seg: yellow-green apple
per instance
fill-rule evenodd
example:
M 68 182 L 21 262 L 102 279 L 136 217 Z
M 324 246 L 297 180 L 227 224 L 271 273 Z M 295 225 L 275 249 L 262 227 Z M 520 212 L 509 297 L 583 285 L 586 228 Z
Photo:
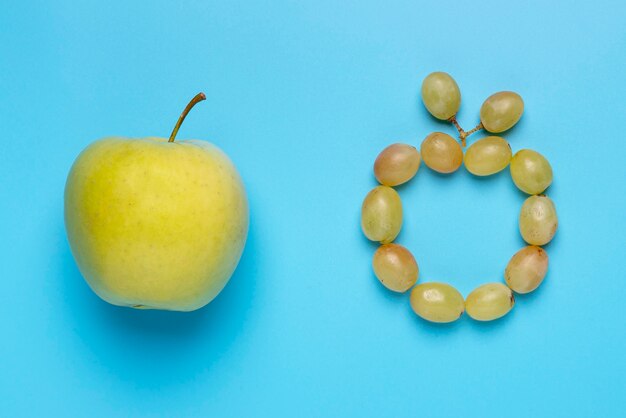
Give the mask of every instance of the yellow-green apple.
M 174 141 L 180 125 L 191 108 L 206 97 L 201 92 L 189 104 L 181 115 L 169 139 L 152 137 L 137 139 L 110 137 L 92 143 L 78 156 L 69 173 L 65 190 L 65 224 L 70 247 L 81 273 L 95 293 L 112 304 L 137 308 L 191 311 L 206 305 L 223 289 L 238 264 L 246 241 L 249 219 L 247 199 L 242 181 L 234 165 L 220 149 L 208 142 L 197 140 Z

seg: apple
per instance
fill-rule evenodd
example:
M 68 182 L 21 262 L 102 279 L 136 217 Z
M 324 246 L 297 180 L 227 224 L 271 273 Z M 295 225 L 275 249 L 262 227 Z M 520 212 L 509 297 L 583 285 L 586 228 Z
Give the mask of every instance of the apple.
M 169 139 L 153 137 L 134 139 L 118 137 L 105 138 L 92 143 L 78 156 L 69 173 L 65 189 L 64 212 L 66 230 L 71 250 L 82 275 L 96 294 L 111 304 L 135 308 L 192 311 L 206 305 L 223 289 L 237 266 L 245 245 L 249 220 L 248 204 L 243 183 L 235 167 L 225 153 L 209 142 L 198 140 L 174 141 L 179 128 L 191 108 L 206 97 L 202 92 L 193 98 L 179 118 Z

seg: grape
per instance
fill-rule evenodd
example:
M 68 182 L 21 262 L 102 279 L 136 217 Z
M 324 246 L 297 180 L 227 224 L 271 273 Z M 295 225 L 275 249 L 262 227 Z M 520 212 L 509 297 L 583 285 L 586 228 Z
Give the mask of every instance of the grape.
M 441 173 L 451 173 L 457 170 L 463 162 L 463 152 L 461 147 L 458 142 L 449 135 L 439 132 L 434 132 L 427 136 L 421 144 L 421 154 L 425 164 L 430 168 Z
M 374 165 L 374 175 L 381 184 L 389 186 L 397 186 L 410 180 L 417 172 L 421 162 L 421 158 L 419 153 L 415 147 L 405 144 L 397 143 L 389 146 L 382 151 L 377 158 Z
M 402 246 L 397 244 L 384 244 L 379 247 L 375 253 L 373 259 L 373 268 L 376 276 L 384 286 L 393 291 L 402 293 L 407 291 L 416 283 L 419 273 L 419 269 L 414 257 L 409 250 Z
M 518 251 L 510 260 L 505 270 L 505 280 L 508 286 L 514 291 L 522 294 L 531 292 L 537 288 L 542 282 L 547 272 L 548 266 L 548 256 L 545 250 L 540 247 L 534 246 L 527 246 Z
M 373 241 L 378 241 L 384 244 L 393 241 L 399 233 L 402 225 L 402 204 L 398 193 L 390 187 L 386 186 L 377 186 L 368 193 L 362 205 L 361 222 L 362 229 L 367 238 Z
M 445 323 L 452 322 L 458 319 L 464 313 L 464 301 L 462 295 L 453 287 L 447 284 L 443 283 L 430 282 L 417 285 L 412 290 L 410 296 L 410 302 L 413 310 L 416 314 L 424 319 L 432 322 Z
M 553 176 L 552 169 L 547 159 L 537 152 L 532 150 L 525 149 L 517 152 L 513 157 L 511 161 L 510 172 L 515 185 L 521 190 L 532 195 L 544 192 L 551 183 Z
M 488 283 L 477 288 L 470 293 L 465 302 L 467 314 L 473 319 L 481 321 L 492 321 L 505 315 L 513 308 L 515 301 L 512 291 L 506 285 L 499 283 Z
M 426 77 L 423 82 L 421 92 L 423 102 L 429 112 L 435 117 L 442 120 L 446 120 L 457 114 L 461 101 L 461 96 L 459 88 L 454 79 L 448 74 L 444 72 L 433 72 Z
M 551 199 L 543 195 L 535 195 L 526 199 L 521 208 L 519 219 L 519 227 L 522 237 L 528 244 L 535 245 L 544 245 L 551 241 L 555 234 L 558 226 L 558 220 L 554 204 Z
M 504 169 L 510 162 L 512 153 L 510 146 L 506 140 L 497 136 L 488 136 L 477 141 L 468 148 L 465 154 L 464 161 L 465 166 L 470 173 L 479 176 L 485 176 L 494 174 Z
M 503 91 L 494 94 L 485 100 L 480 111 L 480 118 L 483 126 L 487 131 L 495 133 L 506 131 L 515 125 L 522 115 L 524 108 L 524 104 L 522 98 L 518 94 L 513 92 Z

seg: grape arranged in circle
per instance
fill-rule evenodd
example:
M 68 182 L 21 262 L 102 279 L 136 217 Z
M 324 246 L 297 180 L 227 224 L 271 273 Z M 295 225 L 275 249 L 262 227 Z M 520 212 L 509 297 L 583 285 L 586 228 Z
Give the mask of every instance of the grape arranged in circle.
M 550 198 L 543 195 L 534 195 L 526 199 L 521 208 L 519 219 L 519 226 L 520 232 L 523 238 L 528 244 L 535 245 L 544 245 L 550 242 L 556 233 L 558 225 L 558 220 L 554 204 Z
M 440 173 L 448 174 L 457 170 L 461 165 L 463 161 L 463 152 L 461 147 L 458 142 L 453 139 L 450 135 L 439 132 L 434 132 L 427 136 L 421 144 L 421 153 L 425 164 L 430 168 Z
M 524 149 L 519 151 L 513 156 L 510 166 L 511 176 L 516 186 L 521 190 L 528 194 L 532 195 L 542 193 L 549 187 L 552 182 L 553 174 L 552 169 L 547 159 L 537 152 L 532 150 Z
M 524 103 L 521 97 L 517 93 L 505 91 L 496 93 L 485 100 L 480 111 L 480 117 L 482 125 L 487 131 L 494 133 L 501 133 L 513 127 L 520 119 L 524 110 Z
M 505 270 L 505 281 L 510 288 L 517 293 L 523 294 L 531 292 L 537 288 L 542 282 L 547 272 L 548 266 L 548 257 L 547 253 L 543 248 L 536 246 L 527 246 L 518 251 L 510 260 Z
M 460 143 L 444 132 L 432 132 L 422 141 L 419 152 L 413 145 L 398 143 L 390 145 L 381 152 L 374 163 L 374 175 L 381 185 L 371 190 L 364 200 L 361 211 L 361 227 L 366 237 L 381 244 L 374 254 L 372 265 L 376 277 L 382 285 L 394 292 L 404 293 L 410 289 L 410 305 L 418 316 L 430 322 L 446 323 L 455 321 L 465 313 L 476 321 L 491 321 L 505 316 L 515 305 L 514 293 L 525 294 L 533 291 L 541 285 L 548 271 L 548 254 L 541 246 L 551 242 L 558 228 L 558 219 L 554 202 L 543 194 L 553 181 L 552 169 L 547 159 L 536 151 L 523 149 L 513 155 L 510 144 L 500 136 L 487 136 L 475 142 L 463 152 L 467 137 L 482 129 L 494 133 L 503 132 L 513 127 L 520 119 L 524 110 L 524 102 L 519 94 L 507 91 L 495 93 L 484 102 L 480 110 L 480 124 L 468 131 L 463 130 L 455 118 L 462 100 L 458 85 L 448 73 L 436 72 L 427 76 L 422 85 L 422 98 L 425 106 L 435 118 L 450 121 L 458 131 Z M 451 285 L 439 282 L 428 282 L 417 284 L 419 273 L 418 264 L 410 250 L 394 242 L 403 224 L 402 201 L 393 187 L 410 181 L 417 173 L 422 160 L 428 168 L 439 173 L 452 174 L 464 164 L 469 173 L 476 176 L 490 176 L 510 167 L 510 175 L 516 187 L 530 195 L 524 202 L 520 211 L 518 222 L 521 237 L 529 244 L 513 255 L 504 269 L 504 283 L 494 282 L 477 287 L 465 298 Z
M 431 322 L 444 323 L 452 322 L 458 319 L 463 313 L 465 309 L 465 303 L 462 295 L 452 286 L 445 283 L 429 282 L 416 285 L 411 292 L 410 299 L 410 303 L 413 310 L 417 315 Z
M 386 186 L 378 186 L 368 193 L 362 205 L 362 212 L 361 225 L 364 233 L 371 241 L 378 241 L 383 244 L 390 243 L 396 238 L 400 231 L 402 224 L 403 217 L 401 200 L 398 194 L 393 188 Z
M 402 293 L 414 286 L 418 278 L 419 270 L 417 263 L 415 259 L 408 249 L 398 244 L 382 244 L 377 250 L 374 255 L 372 264 L 376 276 L 384 286 L 393 291 Z
M 502 283 L 489 283 L 478 287 L 471 292 L 466 298 L 465 305 L 467 314 L 473 319 L 481 321 L 489 321 L 497 319 L 507 314 L 513 308 L 515 301 L 512 290 Z
M 429 113 L 438 119 L 442 120 L 446 120 L 456 115 L 459 109 L 461 102 L 461 94 L 458 86 L 455 80 L 448 74 L 444 72 L 434 72 L 427 76 L 422 83 L 421 93 L 423 102 Z
M 420 154 L 415 147 L 405 144 L 396 143 L 389 146 L 382 151 L 377 158 L 374 165 L 374 173 L 376 178 L 382 185 L 391 186 L 396 186 L 405 183 L 415 176 L 420 166 L 421 160 Z
M 467 170 L 471 173 L 478 176 L 486 176 L 494 174 L 501 171 L 507 167 L 511 160 L 512 154 L 510 146 L 505 139 L 497 136 L 490 136 L 481 139 L 472 144 L 466 151 L 464 159 L 464 163 Z

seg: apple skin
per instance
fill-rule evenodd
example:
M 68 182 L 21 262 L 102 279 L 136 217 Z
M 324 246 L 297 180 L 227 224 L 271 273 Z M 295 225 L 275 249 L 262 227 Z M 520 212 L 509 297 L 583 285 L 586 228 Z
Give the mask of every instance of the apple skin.
M 169 142 L 165 139 L 152 137 L 137 139 L 110 137 L 92 143 L 78 156 L 69 173 L 65 190 L 65 224 L 70 247 L 82 275 L 96 294 L 111 304 L 136 308 L 192 311 L 206 305 L 223 289 L 237 266 L 245 245 L 249 221 L 249 211 L 244 185 L 234 165 L 220 149 L 207 141 L 189 140 Z

